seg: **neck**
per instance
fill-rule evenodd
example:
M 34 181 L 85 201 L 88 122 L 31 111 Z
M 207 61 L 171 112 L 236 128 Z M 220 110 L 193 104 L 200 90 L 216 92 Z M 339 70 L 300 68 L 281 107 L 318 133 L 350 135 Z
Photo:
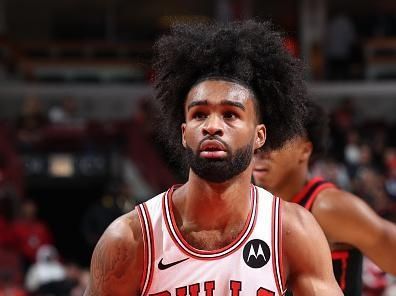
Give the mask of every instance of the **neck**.
M 177 216 L 177 224 L 186 231 L 205 230 L 217 230 L 224 231 L 238 224 L 244 224 L 247 218 L 251 208 L 251 199 L 250 201 L 252 164 L 246 170 L 239 175 L 223 183 L 211 183 L 199 177 L 190 170 L 189 179 L 182 187 L 175 191 L 173 201 Z
M 307 183 L 309 179 L 308 169 L 309 168 L 305 167 L 304 168 L 297 172 L 295 172 L 291 175 L 286 178 L 286 180 L 271 191 L 274 195 L 281 197 L 284 200 L 288 201 L 292 201 L 295 196 L 302 190 Z

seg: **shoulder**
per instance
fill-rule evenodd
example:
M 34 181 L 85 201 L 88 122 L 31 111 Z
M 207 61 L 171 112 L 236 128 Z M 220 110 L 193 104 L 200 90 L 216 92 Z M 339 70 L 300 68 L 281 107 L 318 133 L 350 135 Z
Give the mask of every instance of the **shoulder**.
M 314 241 L 323 237 L 322 231 L 313 215 L 307 210 L 301 206 L 297 204 L 285 201 L 281 201 L 281 211 L 282 231 L 282 235 L 284 250 L 290 249 L 292 252 L 297 251 L 301 248 L 305 248 L 307 242 L 314 243 Z
M 133 211 L 120 217 L 110 224 L 110 225 L 103 234 L 98 243 L 94 251 L 93 257 L 98 257 L 102 259 L 106 256 L 116 254 L 121 256 L 118 259 L 125 256 L 124 260 L 115 261 L 113 266 L 119 265 L 118 268 L 126 268 L 130 263 L 127 259 L 132 256 L 139 255 L 139 251 L 143 251 L 143 236 L 138 214 L 136 210 Z
M 139 286 L 144 263 L 143 261 L 144 253 L 143 237 L 137 210 L 133 211 L 118 218 L 108 227 L 100 239 L 96 246 L 92 257 L 90 281 L 88 291 L 94 295 L 122 295 L 125 293 L 135 295 L 140 287 Z
M 102 238 L 111 241 L 121 241 L 127 243 L 133 242 L 137 242 L 142 240 L 142 232 L 138 213 L 136 209 L 118 218 L 109 225 L 104 234 Z
M 284 260 L 282 265 L 286 272 L 287 280 L 294 293 L 300 295 L 341 295 L 341 291 L 336 283 L 332 269 L 330 250 L 325 236 L 312 214 L 305 209 L 298 205 L 286 202 L 282 202 L 282 219 L 283 225 L 282 229 L 283 247 L 282 251 Z
M 301 206 L 295 203 L 284 201 L 282 199 L 281 204 L 282 213 L 281 211 L 282 219 L 282 223 L 285 230 L 292 229 L 296 231 L 302 231 L 310 227 L 309 225 L 315 220 L 312 214 L 307 210 Z
M 309 261 L 310 255 L 309 253 L 313 246 L 317 245 L 321 245 L 326 241 L 321 229 L 312 214 L 308 210 L 297 204 L 285 201 L 281 201 L 282 232 L 283 250 L 286 260 L 286 270 L 293 269 L 293 264 L 298 261 Z
M 313 205 L 312 210 L 315 211 L 315 210 L 330 211 L 336 210 L 347 207 L 362 203 L 360 199 L 354 195 L 350 193 L 337 188 L 326 188 L 319 193 Z
M 312 212 L 319 223 L 325 225 L 326 221 L 333 224 L 337 224 L 337 221 L 344 223 L 351 220 L 355 217 L 362 217 L 367 215 L 371 216 L 373 213 L 372 209 L 361 199 L 353 194 L 336 188 L 328 188 L 319 193 L 312 207 Z
M 383 226 L 382 219 L 362 200 L 358 197 L 352 194 L 342 190 L 334 188 L 324 189 L 318 196 L 311 209 L 313 214 L 325 233 L 328 239 L 332 242 L 346 243 L 354 245 L 362 241 L 370 233 L 371 237 L 379 234 Z

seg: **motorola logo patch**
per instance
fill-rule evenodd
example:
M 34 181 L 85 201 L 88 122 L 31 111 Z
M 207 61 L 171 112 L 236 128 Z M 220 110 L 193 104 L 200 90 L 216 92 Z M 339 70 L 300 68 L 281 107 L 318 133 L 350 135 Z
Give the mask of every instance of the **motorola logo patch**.
M 264 266 L 269 262 L 271 254 L 270 253 L 270 249 L 268 245 L 263 241 L 258 239 L 256 239 L 249 241 L 245 246 L 243 252 L 243 258 L 245 262 L 249 267 L 254 268 L 260 268 Z

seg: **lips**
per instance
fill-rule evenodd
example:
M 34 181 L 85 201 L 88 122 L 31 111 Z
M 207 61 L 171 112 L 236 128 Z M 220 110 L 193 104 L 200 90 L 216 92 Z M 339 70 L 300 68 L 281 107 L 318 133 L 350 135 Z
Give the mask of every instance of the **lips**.
M 201 157 L 206 158 L 216 159 L 221 158 L 225 158 L 227 154 L 224 144 L 219 141 L 215 140 L 206 140 L 204 141 L 203 141 L 199 148 L 200 154 Z
M 268 168 L 254 168 L 254 171 L 261 172 L 269 171 L 268 170 Z
M 219 141 L 215 140 L 206 140 L 204 141 L 203 141 L 200 147 L 200 151 L 226 151 L 226 149 L 224 145 Z
M 261 166 L 259 167 L 254 167 L 253 172 L 253 177 L 258 184 L 260 184 L 260 179 L 261 181 L 261 182 L 270 174 L 270 170 L 269 167 L 265 167 Z

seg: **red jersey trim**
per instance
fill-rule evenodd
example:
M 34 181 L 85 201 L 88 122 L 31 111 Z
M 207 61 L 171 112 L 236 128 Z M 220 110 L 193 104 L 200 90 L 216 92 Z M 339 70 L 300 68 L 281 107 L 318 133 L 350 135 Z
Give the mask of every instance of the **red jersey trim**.
M 286 291 L 283 278 L 284 274 L 281 257 L 282 257 L 281 241 L 282 239 L 281 227 L 280 206 L 280 202 L 279 198 L 274 196 L 273 206 L 272 213 L 272 250 L 273 254 L 272 258 L 272 262 L 276 285 L 279 295 L 283 295 Z
M 331 252 L 332 260 L 335 261 L 341 261 L 341 270 L 342 268 L 341 276 L 339 280 L 339 284 L 343 292 L 344 290 L 345 292 L 346 284 L 346 279 L 348 260 L 349 256 L 349 252 L 347 251 L 333 251 Z
M 251 201 L 252 207 L 243 229 L 236 239 L 230 244 L 220 249 L 214 250 L 199 250 L 190 245 L 182 236 L 177 226 L 173 212 L 172 204 L 171 200 L 174 187 L 168 190 L 163 199 L 163 215 L 170 236 L 176 245 L 183 253 L 196 259 L 205 259 L 203 260 L 219 259 L 228 256 L 238 250 L 249 237 L 253 230 L 256 222 L 258 207 L 257 188 L 252 185 L 250 190 L 251 194 Z
M 155 251 L 154 246 L 153 230 L 151 220 L 149 213 L 145 204 L 142 204 L 137 206 L 139 217 L 141 223 L 143 235 L 144 243 L 144 258 L 145 264 L 141 284 L 141 295 L 146 295 L 150 288 L 153 276 L 154 270 Z
M 291 201 L 291 202 L 298 203 L 298 205 L 301 201 L 306 195 L 310 189 L 315 183 L 323 180 L 323 179 L 319 177 L 314 177 L 316 178 L 311 179 L 297 195 L 295 195 Z
M 328 188 L 337 188 L 335 187 L 337 186 L 332 183 L 325 181 L 323 178 L 319 177 L 315 177 L 309 181 L 299 193 L 292 198 L 291 202 L 297 203 L 305 208 L 310 211 L 314 202 L 321 191 Z
M 282 204 L 280 198 L 279 201 L 279 228 L 278 232 L 279 242 L 278 255 L 279 261 L 278 259 L 279 264 L 281 281 L 283 295 L 286 291 L 286 277 L 283 262 L 283 230 L 282 217 L 282 213 L 281 208 L 282 210 Z
M 148 242 L 146 224 L 145 224 L 143 216 L 142 211 L 139 205 L 136 208 L 138 215 L 140 223 L 143 236 L 144 254 L 144 266 L 140 284 L 140 291 L 142 292 L 144 287 L 147 276 L 147 267 L 149 266 L 148 257 Z
M 317 188 L 315 190 L 310 197 L 305 206 L 306 209 L 310 211 L 314 202 L 316 199 L 319 193 L 325 189 L 330 188 L 336 188 L 336 186 L 334 184 L 330 183 L 326 183 L 321 185 Z

